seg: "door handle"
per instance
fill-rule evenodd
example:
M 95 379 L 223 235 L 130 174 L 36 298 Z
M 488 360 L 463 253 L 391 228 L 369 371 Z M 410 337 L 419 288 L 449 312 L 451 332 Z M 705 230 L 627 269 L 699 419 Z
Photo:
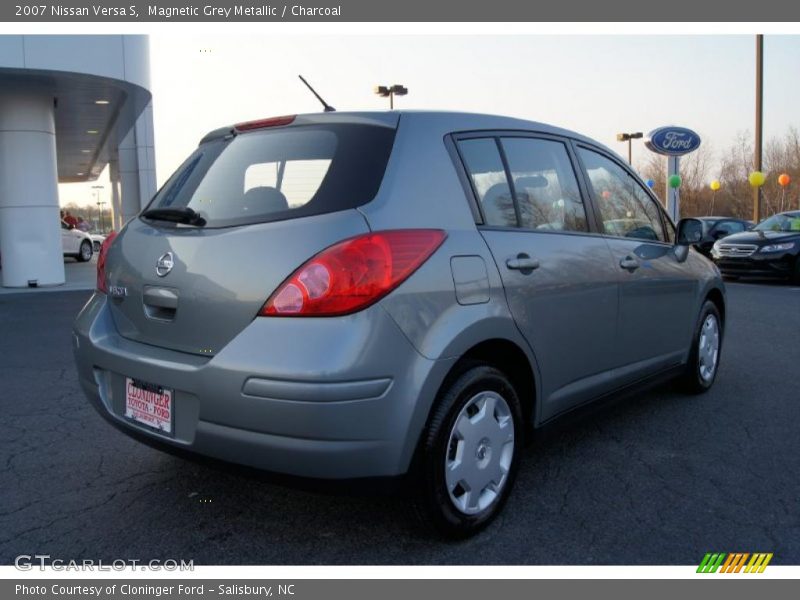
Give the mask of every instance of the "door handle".
M 506 264 L 507 268 L 511 270 L 518 270 L 526 274 L 531 272 L 539 267 L 540 265 L 539 261 L 530 257 L 530 256 L 524 253 L 520 253 L 514 258 L 507 259 Z
M 639 268 L 639 262 L 633 257 L 629 255 L 620 260 L 620 267 L 630 272 L 632 272 Z

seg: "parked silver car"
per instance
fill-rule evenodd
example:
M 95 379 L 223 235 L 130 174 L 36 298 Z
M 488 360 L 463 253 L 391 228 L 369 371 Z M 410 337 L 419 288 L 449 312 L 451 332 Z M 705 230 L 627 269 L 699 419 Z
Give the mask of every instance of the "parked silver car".
M 458 537 L 476 532 L 497 514 L 511 490 L 526 433 L 587 402 L 664 374 L 680 375 L 690 392 L 703 392 L 713 385 L 719 363 L 725 312 L 724 287 L 716 267 L 690 247 L 702 233 L 702 223 L 689 218 L 675 228 L 651 192 L 617 155 L 584 136 L 542 124 L 495 116 L 406 111 L 382 113 L 324 113 L 244 123 L 210 132 L 141 214 L 103 244 L 98 263 L 98 289 L 75 321 L 74 348 L 82 388 L 101 414 L 128 434 L 153 444 L 297 476 L 328 479 L 399 477 L 410 482 L 419 511 L 440 531 Z

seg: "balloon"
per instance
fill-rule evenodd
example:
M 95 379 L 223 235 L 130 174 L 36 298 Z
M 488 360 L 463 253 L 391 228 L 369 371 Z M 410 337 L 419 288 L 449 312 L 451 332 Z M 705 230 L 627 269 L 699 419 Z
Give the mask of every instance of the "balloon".
M 778 183 L 783 187 L 785 187 L 789 185 L 791 181 L 791 179 L 789 175 L 785 173 L 782 173 L 778 178 Z
M 721 184 L 719 180 L 713 180 L 710 184 L 710 189 L 715 192 L 719 190 L 721 188 Z
M 652 189 L 654 187 L 655 183 L 656 182 L 652 179 L 648 179 L 646 182 L 646 185 L 650 188 Z
M 670 176 L 668 180 L 669 187 L 674 189 L 680 187 L 680 186 L 682 182 L 681 178 L 679 175 L 675 174 L 675 175 Z
M 755 171 L 749 174 L 748 181 L 752 187 L 761 187 L 765 183 L 766 177 L 764 173 L 759 171 Z

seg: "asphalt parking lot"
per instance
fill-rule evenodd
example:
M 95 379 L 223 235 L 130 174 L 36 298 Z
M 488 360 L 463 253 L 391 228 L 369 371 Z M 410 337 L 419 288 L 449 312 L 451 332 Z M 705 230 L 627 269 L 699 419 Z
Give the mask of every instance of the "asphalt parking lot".
M 800 564 L 800 288 L 777 284 L 729 283 L 728 326 L 721 369 L 715 389 L 703 397 L 688 397 L 666 384 L 604 408 L 589 418 L 567 426 L 527 450 L 516 487 L 502 516 L 480 536 L 460 543 L 445 543 L 415 528 L 401 501 L 391 497 L 330 495 L 287 488 L 238 470 L 189 462 L 140 445 L 113 429 L 84 400 L 73 369 L 69 331 L 72 320 L 90 293 L 84 292 L 3 295 L 0 303 L 0 563 L 9 564 L 20 554 L 47 554 L 60 559 L 193 559 L 196 564 L 697 564 L 706 551 L 774 552 L 773 564 Z

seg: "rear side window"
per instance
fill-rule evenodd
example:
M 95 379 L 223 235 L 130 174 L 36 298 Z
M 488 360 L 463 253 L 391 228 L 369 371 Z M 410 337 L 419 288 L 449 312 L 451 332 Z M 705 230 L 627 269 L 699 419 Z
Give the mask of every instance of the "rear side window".
M 495 138 L 464 139 L 459 144 L 459 148 L 480 204 L 486 225 L 508 227 L 516 227 L 518 222 L 514 203 L 505 170 Z
M 586 169 L 601 217 L 604 233 L 617 237 L 626 237 L 654 241 L 666 241 L 667 238 L 663 229 L 660 210 L 656 203 L 634 178 L 612 160 L 594 151 L 579 148 L 579 153 Z
M 222 227 L 295 218 L 354 208 L 372 200 L 379 189 L 393 145 L 395 130 L 387 127 L 357 124 L 334 124 L 330 125 L 306 125 L 248 132 L 226 139 L 218 139 L 203 144 L 178 170 L 153 199 L 147 209 L 190 207 L 206 219 L 206 227 Z
M 726 235 L 743 232 L 745 228 L 743 223 L 735 221 L 722 221 L 714 226 L 712 234 Z
M 502 142 L 519 207 L 521 227 L 529 229 L 584 232 L 588 230 L 586 215 L 582 201 L 577 180 L 565 145 L 561 142 L 544 139 L 515 137 L 502 139 Z

